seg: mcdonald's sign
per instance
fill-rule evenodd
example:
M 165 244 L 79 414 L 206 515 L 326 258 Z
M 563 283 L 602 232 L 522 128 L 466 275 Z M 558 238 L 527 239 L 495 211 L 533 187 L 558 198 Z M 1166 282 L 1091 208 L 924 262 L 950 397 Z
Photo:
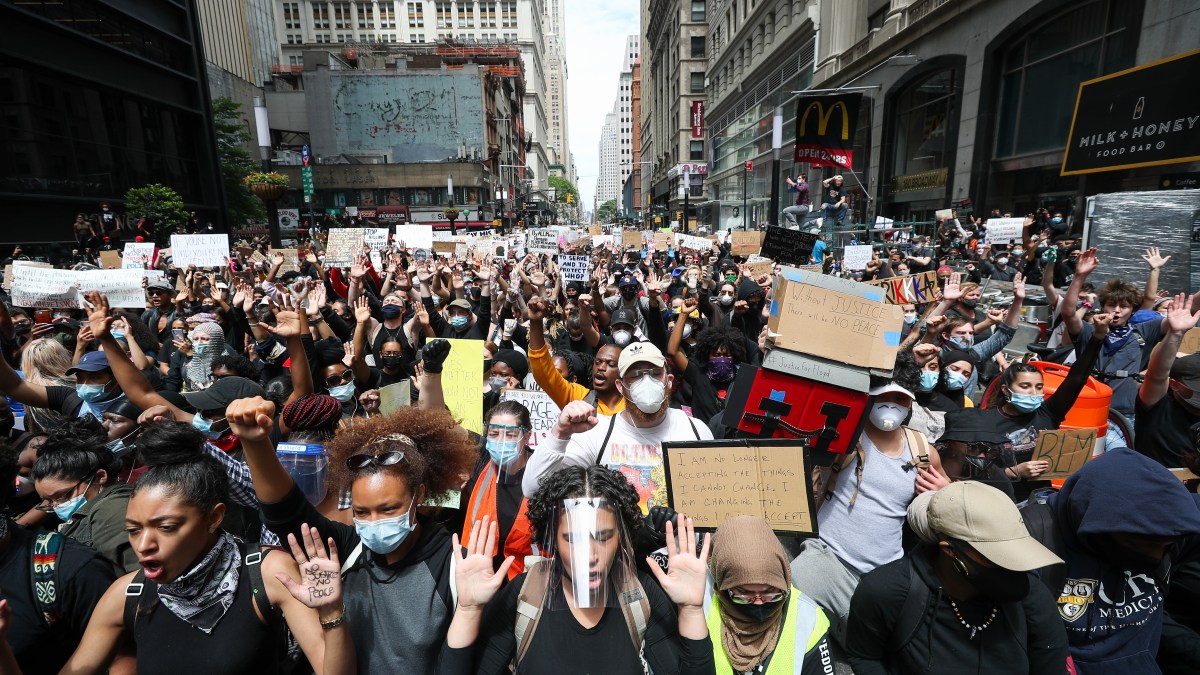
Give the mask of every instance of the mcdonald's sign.
M 814 167 L 831 166 L 850 169 L 852 165 L 854 138 L 862 93 L 847 93 L 827 96 L 801 97 L 797 105 L 796 118 L 796 140 L 794 161 L 807 163 Z

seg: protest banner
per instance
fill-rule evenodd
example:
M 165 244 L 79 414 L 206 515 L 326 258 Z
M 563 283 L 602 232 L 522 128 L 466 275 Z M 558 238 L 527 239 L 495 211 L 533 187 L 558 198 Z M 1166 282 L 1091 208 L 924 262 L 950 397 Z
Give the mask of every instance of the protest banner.
M 786 264 L 807 264 L 817 241 L 818 235 L 810 232 L 789 229 L 785 227 L 776 227 L 768 226 L 761 247 L 761 256 Z
M 558 234 L 555 230 L 547 228 L 529 230 L 527 248 L 531 253 L 543 253 L 552 255 L 556 254 L 560 251 Z
M 751 272 L 751 279 L 757 280 L 765 275 L 772 275 L 775 262 L 768 259 L 746 263 L 745 268 Z
M 461 339 L 449 339 L 451 350 L 443 365 L 442 387 L 445 403 L 455 417 L 464 428 L 482 434 L 483 402 L 483 354 L 484 344 L 483 340 Z
M 99 252 L 100 260 L 102 269 L 122 269 L 123 266 L 120 252 L 113 250 L 105 250 Z
M 735 231 L 731 233 L 731 255 L 738 256 L 748 256 L 752 254 L 759 253 L 763 240 L 764 233 L 760 231 Z
M 770 305 L 767 336 L 768 342 L 779 348 L 863 367 L 890 370 L 894 367 L 903 321 L 903 311 L 898 305 L 885 305 L 883 289 L 849 280 L 784 268 L 776 278 L 773 300 Z
M 894 224 L 894 220 L 886 218 L 882 216 L 877 216 L 874 225 L 873 229 L 889 229 L 893 228 Z
M 676 236 L 676 246 L 681 249 L 702 252 L 711 251 L 713 242 L 714 241 L 707 238 L 681 234 Z
M 1047 461 L 1049 465 L 1046 471 L 1037 478 L 1041 480 L 1065 479 L 1082 467 L 1085 462 L 1093 456 L 1098 429 L 1094 428 L 1046 430 L 1038 432 L 1037 444 L 1033 452 L 1032 461 Z
M 433 239 L 433 226 L 425 224 L 412 224 L 408 225 L 399 225 L 395 226 L 395 241 L 402 243 L 406 248 L 431 250 Z
M 282 254 L 284 257 L 283 263 L 278 271 L 279 274 L 291 271 L 299 271 L 299 257 L 297 249 L 278 249 L 272 248 L 270 251 L 270 262 L 273 266 L 276 254 Z
M 873 247 L 870 245 L 854 245 L 844 247 L 844 268 L 847 270 L 864 270 L 872 258 Z
M 862 282 L 882 288 L 886 291 L 885 303 L 892 305 L 926 303 L 934 301 L 937 288 L 937 272 L 933 270 L 912 275 L 901 276 L 872 281 Z
M 12 272 L 13 281 L 11 292 L 12 305 L 31 308 L 80 308 L 79 294 L 76 284 L 78 272 L 54 269 L 48 265 L 44 267 L 29 265 L 14 265 Z
M 135 308 L 146 308 L 146 294 L 142 287 L 142 281 L 145 274 L 140 270 L 114 269 L 116 270 L 100 270 L 76 272 L 78 288 L 84 293 L 95 291 L 106 294 L 110 307 Z
M 529 409 L 532 426 L 529 445 L 536 450 L 548 435 L 556 423 L 561 410 L 545 391 L 532 391 L 520 389 L 505 388 L 501 392 L 499 401 L 517 401 Z
M 185 268 L 189 265 L 194 265 L 199 268 L 206 267 L 220 267 L 224 265 L 231 251 L 227 234 L 214 234 L 194 235 L 172 235 L 170 240 L 174 267 Z
M 146 242 L 135 242 L 125 244 L 122 257 L 122 267 L 126 269 L 143 269 L 153 264 L 154 244 Z
M 17 260 L 10 264 L 4 266 L 4 276 L 3 287 L 6 291 L 12 288 L 13 276 L 13 270 L 14 266 L 19 266 L 24 265 L 38 267 L 49 268 L 54 267 L 49 263 L 24 260 Z
M 336 228 L 329 230 L 325 256 L 325 267 L 347 267 L 353 265 L 363 250 L 365 232 L 364 228 Z
M 384 415 L 388 415 L 400 408 L 411 405 L 411 383 L 408 379 L 379 388 L 380 406 L 380 412 Z
M 715 529 L 731 517 L 747 515 L 765 519 L 774 530 L 794 534 L 817 534 L 817 526 L 811 482 L 804 452 L 805 442 L 794 440 L 745 439 L 728 441 L 663 442 L 663 456 L 668 506 L 690 517 L 697 528 Z
M 569 282 L 572 281 L 587 282 L 591 272 L 591 259 L 587 256 L 568 256 L 564 255 L 558 257 L 558 265 L 562 273 L 562 279 Z
M 1024 220 L 1020 218 L 991 218 L 986 221 L 986 242 L 992 244 L 1006 244 L 1023 240 Z
M 823 265 L 817 264 L 812 265 L 804 265 L 796 266 L 796 269 L 807 272 L 818 274 L 823 274 Z
M 641 232 L 637 230 L 625 230 L 622 234 L 622 248 L 642 248 L 642 239 Z

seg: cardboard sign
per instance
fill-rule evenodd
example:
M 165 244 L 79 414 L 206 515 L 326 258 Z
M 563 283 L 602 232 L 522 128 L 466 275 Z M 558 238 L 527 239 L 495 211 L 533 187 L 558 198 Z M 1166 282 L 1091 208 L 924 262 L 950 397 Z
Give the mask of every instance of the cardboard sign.
M 823 274 L 824 270 L 824 266 L 820 264 L 816 264 L 812 265 L 800 265 L 795 268 L 802 271 L 809 272 L 817 274 Z
M 944 220 L 949 219 L 953 217 L 953 209 L 940 209 L 935 211 L 935 218 L 939 220 Z
M 903 311 L 899 306 L 884 304 L 885 292 L 878 287 L 843 279 L 785 268 L 776 277 L 770 308 L 767 338 L 774 345 L 792 351 L 863 367 L 891 370 L 894 366 L 903 324 Z
M 572 281 L 587 282 L 591 272 L 591 261 L 589 256 L 570 256 L 564 255 L 558 257 L 558 265 L 562 273 L 563 280 L 568 282 Z
M 324 262 L 326 267 L 351 267 L 362 253 L 365 234 L 364 228 L 336 228 L 329 230 Z
M 673 245 L 673 236 L 671 233 L 657 232 L 653 234 L 654 242 L 657 250 L 664 250 Z
M 818 529 L 803 442 L 744 439 L 738 441 L 666 442 L 662 445 L 669 506 L 679 512 L 687 514 L 698 528 L 715 529 L 731 517 L 747 515 L 765 519 L 774 530 L 787 533 L 815 535 Z
M 598 226 L 588 226 L 588 234 L 593 236 L 602 235 L 602 227 Z
M 1088 429 L 1064 429 L 1039 431 L 1037 443 L 1032 456 L 1032 461 L 1047 461 L 1049 465 L 1048 470 L 1039 476 L 1039 480 L 1065 479 L 1083 466 L 1085 462 L 1093 456 L 1097 432 L 1095 428 Z
M 622 233 L 622 248 L 642 248 L 642 237 L 640 231 L 632 230 L 627 230 Z
M 530 252 L 537 253 L 543 253 L 552 255 L 556 254 L 560 251 L 558 234 L 555 230 L 546 228 L 529 230 L 527 248 Z
M 12 269 L 11 301 L 13 305 L 28 308 L 76 308 L 80 306 L 79 293 L 76 285 L 77 271 L 53 269 L 49 264 L 44 267 L 16 263 Z
M 385 386 L 379 389 L 380 405 L 380 412 L 384 415 L 388 415 L 400 408 L 411 405 L 411 383 L 408 379 Z
M 986 242 L 993 244 L 1006 244 L 1016 241 L 1022 241 L 1024 226 L 1024 218 L 994 218 L 986 220 Z
M 279 274 L 291 271 L 299 271 L 299 258 L 297 249 L 278 249 L 272 248 L 270 251 L 270 257 L 269 261 L 273 266 L 276 253 L 283 254 L 284 258 L 283 262 L 278 271 Z
M 122 267 L 126 269 L 144 269 L 153 264 L 154 243 L 144 243 L 134 242 L 125 244 L 122 257 Z
M 483 361 L 484 341 L 469 339 L 450 339 L 451 350 L 443 366 L 442 384 L 445 403 L 455 417 L 464 428 L 482 434 L 483 402 Z
M 761 256 L 787 264 L 807 264 L 817 241 L 817 235 L 807 232 L 780 227 L 768 226 L 761 247 Z
M 198 268 L 207 267 L 220 267 L 224 264 L 230 253 L 228 234 L 207 234 L 203 235 L 171 235 L 171 246 L 174 266 L 178 268 L 185 268 L 189 265 L 194 265 Z
M 764 275 L 770 276 L 773 272 L 775 262 L 771 260 L 763 260 L 745 264 L 745 268 L 751 272 L 751 278 L 757 282 Z
M 123 266 L 120 252 L 113 250 L 105 250 L 99 252 L 101 267 L 104 269 L 122 269 Z
M 110 307 L 135 308 L 146 308 L 146 295 L 142 285 L 144 274 L 142 270 L 130 270 L 118 269 L 78 272 L 78 286 L 82 292 L 96 291 L 106 294 Z
M 395 241 L 402 243 L 406 248 L 432 250 L 433 235 L 433 225 L 414 224 L 412 225 L 397 225 L 395 229 Z
M 1188 354 L 1200 351 L 1200 328 L 1193 328 L 1186 332 L 1180 345 L 1179 352 Z
M 895 277 L 873 281 L 863 282 L 886 290 L 886 303 L 895 305 L 927 303 L 934 301 L 937 288 L 937 271 L 928 271 L 912 275 Z
M 456 252 L 457 247 L 457 243 L 452 241 L 434 241 L 432 244 L 432 249 L 434 253 L 447 256 Z
M 848 270 L 865 270 L 867 265 L 872 259 L 873 253 L 873 247 L 870 245 L 854 245 L 844 247 L 844 267 Z
M 735 231 L 731 233 L 731 255 L 738 256 L 748 256 L 759 252 L 761 248 L 764 236 L 764 233 L 759 231 Z
M 556 423 L 561 410 L 545 391 L 531 391 L 518 389 L 504 388 L 501 393 L 499 401 L 515 401 L 522 404 L 529 410 L 532 427 L 530 439 L 530 446 L 535 450 L 548 435 Z

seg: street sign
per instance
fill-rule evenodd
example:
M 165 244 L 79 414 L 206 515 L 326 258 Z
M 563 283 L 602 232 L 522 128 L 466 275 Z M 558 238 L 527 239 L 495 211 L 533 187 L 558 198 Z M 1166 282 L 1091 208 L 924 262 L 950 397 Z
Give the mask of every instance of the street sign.
M 753 162 L 751 161 L 746 161 L 745 164 L 745 171 L 749 172 L 752 171 Z
M 310 150 L 308 145 L 303 145 L 301 151 L 302 163 L 304 167 L 308 167 L 310 163 Z
M 312 168 L 308 166 L 304 166 L 302 169 L 302 178 L 303 190 L 305 195 L 310 195 L 314 194 L 314 188 Z

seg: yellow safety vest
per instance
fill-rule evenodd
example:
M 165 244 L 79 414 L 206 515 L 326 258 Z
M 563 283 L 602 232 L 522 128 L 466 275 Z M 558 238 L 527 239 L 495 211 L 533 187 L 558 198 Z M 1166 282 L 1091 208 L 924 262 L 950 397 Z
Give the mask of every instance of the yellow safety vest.
M 814 602 L 793 588 L 786 608 L 787 616 L 780 636 L 765 675 L 788 675 L 799 673 L 806 653 L 814 648 L 827 633 L 830 623 L 821 608 Z M 721 635 L 720 596 L 714 593 L 706 621 L 714 646 L 715 671 L 717 675 L 736 675 L 724 651 Z M 805 648 L 798 650 L 798 632 L 811 626 L 804 640 Z

